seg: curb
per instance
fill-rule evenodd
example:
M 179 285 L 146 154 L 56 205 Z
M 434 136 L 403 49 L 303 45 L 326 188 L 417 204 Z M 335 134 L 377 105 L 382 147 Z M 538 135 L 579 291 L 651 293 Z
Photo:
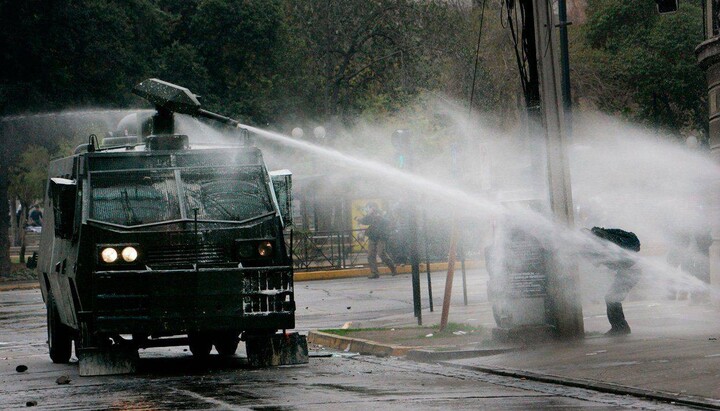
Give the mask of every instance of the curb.
M 310 331 L 307 338 L 309 342 L 327 347 L 345 351 L 356 352 L 360 354 L 382 357 L 393 356 L 406 358 L 413 361 L 430 363 L 455 359 L 471 358 L 483 356 L 488 356 L 517 350 L 516 347 L 497 348 L 436 351 L 417 347 L 381 343 L 370 340 L 343 336 L 317 331 Z M 446 346 L 435 348 L 448 348 Z
M 526 370 L 514 369 L 508 369 L 497 367 L 480 366 L 456 364 L 448 362 L 438 362 L 444 366 L 483 372 L 491 374 L 535 381 L 591 390 L 618 395 L 626 395 L 668 403 L 706 409 L 720 410 L 720 400 L 681 394 L 677 394 L 609 383 L 587 379 L 565 377 L 549 374 L 544 374 Z
M 0 283 L 0 292 L 5 291 L 26 290 L 39 289 L 39 282 L 31 282 L 9 281 L 5 283 Z
M 457 350 L 437 351 L 424 349 L 410 350 L 405 357 L 409 360 L 420 362 L 433 363 L 452 360 L 472 358 L 488 356 L 505 353 L 518 350 L 518 348 L 512 347 L 506 348 L 469 349 L 465 350 Z
M 294 280 L 299 282 L 306 281 L 326 280 L 369 276 L 370 272 L 369 268 L 364 267 L 360 268 L 312 271 L 304 272 L 294 272 Z M 5 291 L 34 289 L 39 288 L 39 284 L 34 282 L 21 282 L 9 281 L 6 283 L 0 283 L 0 292 Z M 447 262 L 442 263 L 430 263 L 430 271 L 438 271 L 447 270 Z M 466 267 L 471 269 L 484 267 L 483 261 L 466 261 Z M 397 268 L 398 274 L 405 274 L 410 273 L 412 269 L 410 265 L 402 265 Z M 379 270 L 381 274 L 388 275 L 391 273 L 388 268 L 384 267 Z
M 371 270 L 367 267 L 358 267 L 358 268 L 327 270 L 310 271 L 304 272 L 294 272 L 294 281 L 308 281 L 323 280 L 369 276 Z M 438 271 L 447 270 L 447 262 L 430 263 L 430 271 Z M 471 269 L 484 267 L 484 261 L 466 261 L 465 267 Z M 397 273 L 402 274 L 411 273 L 412 267 L 408 264 L 397 266 Z M 392 273 L 386 266 L 379 268 L 380 274 L 387 275 Z M 421 264 L 421 272 L 426 271 L 425 264 Z
M 397 356 L 398 357 L 405 356 L 409 351 L 418 349 L 420 347 L 411 347 L 379 343 L 374 341 L 348 337 L 317 331 L 309 331 L 307 338 L 308 342 L 331 348 L 368 355 L 373 355 L 379 357 Z

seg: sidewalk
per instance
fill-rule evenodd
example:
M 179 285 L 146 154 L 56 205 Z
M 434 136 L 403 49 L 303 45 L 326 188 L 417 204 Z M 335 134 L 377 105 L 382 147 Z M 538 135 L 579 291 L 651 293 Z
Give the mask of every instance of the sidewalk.
M 440 363 L 447 366 L 466 368 L 497 374 L 586 388 L 623 395 L 631 395 L 710 409 L 720 409 L 720 310 L 709 306 L 693 305 L 687 301 L 634 301 L 626 303 L 626 315 L 633 329 L 633 334 L 623 337 L 607 337 L 602 334 L 609 328 L 602 304 L 584 306 L 586 337 L 582 341 L 556 342 L 514 347 L 488 345 L 445 347 L 441 349 L 410 347 L 388 343 L 380 344 L 364 341 L 350 344 L 348 340 L 339 340 L 337 347 L 381 356 L 392 355 L 406 356 L 410 359 Z M 487 323 L 489 304 L 479 305 L 452 309 L 451 318 L 466 318 Z M 353 324 L 353 328 L 383 326 L 377 321 L 360 324 Z M 425 324 L 434 324 L 439 312 L 426 315 Z M 388 327 L 399 327 L 398 318 L 387 318 Z M 410 314 L 401 326 L 417 325 Z M 309 335 L 309 340 L 322 343 L 316 332 Z M 332 346 L 326 338 L 325 346 Z
M 31 289 L 35 289 L 39 288 L 39 283 L 36 281 L 32 281 L 23 280 L 19 281 L 10 281 L 0 282 L 0 292 L 4 291 L 25 290 Z
M 698 336 L 690 337 L 648 336 L 630 336 L 623 338 L 593 337 L 577 342 L 544 345 L 489 357 L 482 357 L 446 361 L 447 365 L 579 387 L 584 387 L 610 393 L 634 395 L 690 405 L 700 405 L 720 409 L 720 343 L 713 337 Z

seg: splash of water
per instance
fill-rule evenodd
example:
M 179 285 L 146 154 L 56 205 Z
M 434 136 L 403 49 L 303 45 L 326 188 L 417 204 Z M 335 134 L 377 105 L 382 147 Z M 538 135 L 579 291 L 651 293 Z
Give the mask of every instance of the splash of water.
M 256 134 L 291 147 L 311 152 L 322 157 L 336 161 L 343 167 L 360 170 L 367 174 L 390 179 L 396 184 L 427 193 L 438 198 L 444 198 L 451 203 L 468 210 L 478 210 L 495 215 L 503 213 L 504 209 L 497 204 L 486 199 L 423 177 L 410 172 L 401 170 L 379 162 L 350 155 L 337 150 L 316 145 L 306 141 L 297 140 L 285 135 L 249 126 L 245 128 Z
M 101 140 L 106 132 L 115 130 L 118 123 L 123 117 L 140 112 L 146 112 L 150 110 L 124 109 L 84 109 L 82 110 L 69 110 L 57 112 L 22 114 L 0 117 L 0 134 L 7 144 L 2 148 L 8 150 L 8 156 L 16 156 L 29 145 L 37 144 L 52 148 L 67 142 L 72 146 L 82 143 L 86 143 L 89 135 L 96 134 Z
M 11 115 L 0 117 L 0 121 L 6 122 L 26 120 L 38 120 L 62 117 L 87 117 L 114 116 L 131 114 L 141 112 L 149 112 L 152 110 L 124 109 L 85 109 L 81 110 L 67 110 L 59 112 L 49 112 Z
M 606 129 L 611 124 L 614 134 L 627 137 L 611 145 L 594 133 L 586 133 L 570 151 L 577 156 L 573 168 L 573 186 L 578 204 L 590 211 L 615 216 L 611 220 L 581 221 L 593 225 L 617 226 L 638 232 L 642 238 L 651 239 L 658 236 L 659 227 L 666 225 L 673 217 L 680 225 L 691 219 L 690 213 L 681 219 L 677 210 L 672 210 L 674 204 L 661 204 L 653 213 L 657 218 L 649 219 L 636 209 L 647 203 L 657 204 L 657 198 L 664 196 L 682 198 L 686 195 L 709 190 L 708 185 L 720 177 L 720 168 L 702 154 L 689 152 L 683 148 L 648 138 L 641 131 L 618 123 L 610 123 L 606 122 Z M 382 177 L 402 187 L 431 196 L 433 201 L 460 211 L 463 216 L 490 214 L 497 220 L 507 219 L 558 252 L 559 258 L 569 265 L 581 261 L 597 266 L 603 261 L 623 259 L 634 260 L 647 276 L 653 278 L 652 284 L 661 293 L 668 289 L 680 288 L 692 291 L 709 291 L 706 283 L 658 258 L 638 255 L 600 241 L 587 233 L 566 227 L 544 214 L 525 208 L 502 204 L 486 195 L 468 192 L 418 174 L 400 170 L 383 163 L 292 138 L 283 134 L 252 127 L 246 127 L 252 132 L 283 145 L 309 152 L 365 174 Z M 623 204 L 615 200 L 633 191 L 638 200 L 633 208 L 621 209 Z M 644 187 L 648 182 L 659 178 L 673 183 L 663 186 L 656 184 Z M 663 159 L 675 158 L 676 164 L 665 167 Z M 593 199 L 604 198 L 600 205 L 586 206 Z M 588 151 L 587 140 L 593 140 L 594 144 Z M 684 184 L 692 179 L 694 184 Z M 624 185 L 617 182 L 628 182 Z
M 642 130 L 603 116 L 588 116 L 577 120 L 575 142 L 570 148 L 573 194 L 578 210 L 578 220 L 581 225 L 615 227 L 637 232 L 646 248 L 661 240 L 670 226 L 694 226 L 700 210 L 681 206 L 684 200 L 712 192 L 714 182 L 720 181 L 720 167 L 702 154 L 668 142 Z M 502 202 L 489 193 L 479 193 L 461 189 L 436 169 L 442 161 L 434 161 L 431 166 L 419 167 L 412 172 L 397 169 L 381 161 L 296 139 L 281 133 L 250 126 L 242 126 L 264 139 L 283 147 L 300 151 L 321 159 L 324 170 L 349 169 L 364 176 L 372 176 L 396 188 L 396 196 L 407 197 L 411 191 L 428 199 L 427 204 L 445 214 L 456 214 L 462 219 L 488 217 L 496 221 L 509 221 L 555 251 L 558 258 L 570 266 L 579 262 L 594 266 L 608 260 L 631 259 L 653 280 L 647 283 L 661 293 L 669 289 L 708 290 L 705 283 L 656 256 L 631 253 L 603 242 L 583 231 L 576 230 L 557 223 L 546 214 Z M 470 123 L 464 115 L 458 115 L 452 107 L 443 106 L 440 111 L 447 113 L 453 124 L 452 132 L 469 142 L 480 131 L 493 165 L 493 184 L 502 187 L 514 187 L 526 180 L 535 178 L 533 184 L 544 183 L 542 175 L 536 175 L 543 165 L 542 161 L 533 162 L 533 140 L 526 137 L 519 143 L 508 134 Z M 363 136 L 369 133 L 374 144 L 381 140 L 378 135 L 390 135 L 386 130 L 363 125 L 347 134 Z M 194 119 L 192 127 L 200 130 L 200 134 L 216 138 L 228 138 L 224 134 Z M 593 273 L 584 277 L 588 291 L 597 292 L 596 280 Z M 531 188 L 537 193 L 547 189 L 542 185 Z

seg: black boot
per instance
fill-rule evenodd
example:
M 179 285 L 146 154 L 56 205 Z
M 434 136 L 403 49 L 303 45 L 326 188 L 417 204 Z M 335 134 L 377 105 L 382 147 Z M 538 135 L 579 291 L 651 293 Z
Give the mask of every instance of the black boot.
M 630 325 L 626 322 L 621 302 L 606 302 L 607 311 L 607 315 L 610 323 L 611 329 L 605 334 L 609 336 L 626 335 L 631 333 Z

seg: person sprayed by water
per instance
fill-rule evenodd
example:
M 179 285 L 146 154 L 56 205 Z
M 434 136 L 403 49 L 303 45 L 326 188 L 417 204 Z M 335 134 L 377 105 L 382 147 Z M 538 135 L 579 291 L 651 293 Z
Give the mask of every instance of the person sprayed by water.
M 622 303 L 632 289 L 640 279 L 641 272 L 635 265 L 635 261 L 626 255 L 621 255 L 615 258 L 605 259 L 601 263 L 615 273 L 613 281 L 605 296 L 607 315 L 611 328 L 605 335 L 612 336 L 617 336 L 631 334 L 631 329 L 625 318 Z M 611 228 L 593 227 L 590 232 L 603 240 L 608 241 L 626 250 L 637 252 L 640 250 L 640 241 L 634 233 L 618 229 Z
M 365 232 L 368 239 L 368 261 L 371 271 L 369 278 L 379 278 L 379 272 L 377 264 L 377 257 L 379 255 L 383 263 L 387 265 L 393 276 L 397 274 L 396 267 L 392 259 L 387 252 L 387 242 L 390 236 L 390 223 L 376 203 L 369 203 L 367 207 L 367 214 L 357 221 L 364 225 L 369 225 Z

